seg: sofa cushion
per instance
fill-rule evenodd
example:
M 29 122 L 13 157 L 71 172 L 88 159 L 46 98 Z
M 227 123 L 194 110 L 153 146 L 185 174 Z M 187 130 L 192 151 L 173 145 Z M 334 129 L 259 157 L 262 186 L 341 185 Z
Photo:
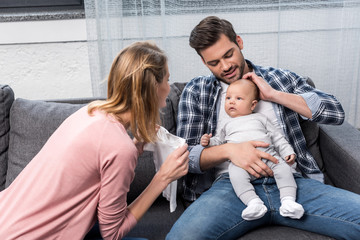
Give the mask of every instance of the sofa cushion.
M 315 233 L 310 232 L 303 230 L 285 226 L 281 226 L 269 225 L 267 226 L 263 226 L 254 230 L 251 231 L 246 234 L 238 239 L 238 240 L 242 240 L 265 239 L 288 240 L 302 240 L 306 239 L 327 240 L 334 240 L 334 238 L 329 237 Z
M 59 103 L 20 99 L 16 99 L 13 104 L 10 111 L 10 130 L 8 156 L 8 166 L 6 180 L 6 187 L 8 187 L 21 171 L 40 150 L 50 136 L 67 117 L 84 105 L 82 104 L 77 104 Z
M 176 135 L 177 120 L 178 106 L 181 94 L 183 89 L 187 83 L 182 83 L 176 82 L 170 85 L 170 91 L 168 96 L 166 100 L 166 107 L 162 108 L 160 112 L 162 113 L 160 114 L 162 126 L 166 128 L 169 132 L 175 135 Z
M 5 187 L 6 176 L 7 168 L 7 155 L 9 140 L 9 128 L 10 130 L 9 121 L 9 114 L 11 106 L 14 100 L 14 92 L 9 86 L 5 85 L 0 85 L 0 191 L 2 191 Z

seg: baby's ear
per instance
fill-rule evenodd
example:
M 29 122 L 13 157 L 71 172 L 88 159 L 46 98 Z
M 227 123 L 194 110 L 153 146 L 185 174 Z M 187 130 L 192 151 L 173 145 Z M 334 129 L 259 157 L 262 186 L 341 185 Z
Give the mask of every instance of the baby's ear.
M 252 103 L 251 108 L 252 112 L 255 108 L 258 102 L 257 100 L 253 100 Z

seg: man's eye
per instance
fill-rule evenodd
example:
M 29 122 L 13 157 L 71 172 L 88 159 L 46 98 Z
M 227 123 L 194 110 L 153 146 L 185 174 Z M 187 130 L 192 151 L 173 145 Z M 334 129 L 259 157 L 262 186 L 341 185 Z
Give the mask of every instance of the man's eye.
M 209 65 L 213 67 L 214 67 L 219 63 L 217 62 L 213 62 L 215 63 L 211 63 L 207 64 Z
M 225 58 L 229 58 L 233 56 L 233 55 L 232 51 L 231 53 L 225 56 Z

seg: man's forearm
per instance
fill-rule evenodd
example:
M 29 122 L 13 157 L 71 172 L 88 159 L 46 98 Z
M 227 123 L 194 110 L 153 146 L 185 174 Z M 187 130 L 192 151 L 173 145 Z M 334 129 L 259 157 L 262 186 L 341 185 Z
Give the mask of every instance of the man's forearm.
M 277 103 L 286 107 L 292 110 L 309 119 L 313 118 L 312 117 L 312 113 L 305 100 L 299 95 L 288 93 L 277 91 L 275 95 L 274 93 L 272 100 L 271 98 L 270 101 Z
M 227 144 L 221 144 L 223 145 L 214 146 L 206 148 L 203 150 L 200 156 L 200 167 L 202 171 L 205 171 L 218 165 L 228 160 L 229 158 L 227 148 Z
M 201 152 L 199 164 L 202 171 L 205 171 L 222 163 L 228 160 L 231 160 L 233 164 L 244 169 L 252 175 L 256 177 L 265 176 L 272 176 L 272 172 L 270 168 L 261 160 L 266 159 L 278 164 L 278 160 L 270 154 L 257 149 L 257 147 L 268 147 L 269 144 L 259 141 L 248 141 L 250 142 L 234 143 L 227 143 L 217 146 L 206 148 Z

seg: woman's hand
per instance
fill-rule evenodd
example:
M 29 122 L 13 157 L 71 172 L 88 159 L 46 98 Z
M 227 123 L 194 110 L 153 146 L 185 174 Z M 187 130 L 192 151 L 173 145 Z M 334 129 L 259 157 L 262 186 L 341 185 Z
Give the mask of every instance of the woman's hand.
M 158 173 L 161 177 L 166 185 L 165 187 L 173 181 L 187 174 L 188 172 L 189 152 L 187 149 L 188 145 L 184 143 L 184 145 L 178 148 L 171 153 L 164 162 L 161 166 L 158 172 Z
M 142 192 L 138 198 L 131 203 L 128 207 L 130 211 L 138 221 L 145 213 L 149 209 L 152 204 L 167 186 L 173 181 L 183 176 L 188 173 L 189 152 L 187 149 L 188 145 L 186 144 L 178 148 L 171 153 L 164 162 L 146 189 Z

